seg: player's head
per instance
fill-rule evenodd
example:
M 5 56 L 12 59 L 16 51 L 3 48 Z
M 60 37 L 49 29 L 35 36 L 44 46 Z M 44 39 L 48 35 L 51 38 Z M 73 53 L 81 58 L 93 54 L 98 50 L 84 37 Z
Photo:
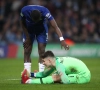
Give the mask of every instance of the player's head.
M 38 22 L 41 18 L 41 14 L 39 10 L 33 10 L 31 13 L 31 17 L 34 22 Z
M 52 51 L 46 51 L 41 57 L 44 65 L 48 67 L 53 65 L 52 64 L 52 63 L 55 57 L 55 56 Z

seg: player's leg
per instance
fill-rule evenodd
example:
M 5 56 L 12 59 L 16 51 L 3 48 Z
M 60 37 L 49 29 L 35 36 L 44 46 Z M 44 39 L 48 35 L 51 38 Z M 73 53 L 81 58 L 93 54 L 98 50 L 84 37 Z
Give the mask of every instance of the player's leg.
M 39 72 L 45 71 L 44 70 L 45 67 L 42 63 L 41 56 L 45 51 L 46 43 L 39 43 L 38 41 L 38 47 L 39 59 Z
M 27 83 L 34 84 L 48 84 L 57 83 L 61 83 L 61 80 L 60 75 L 55 75 L 53 74 L 52 76 L 48 76 L 44 78 L 31 79 L 29 79 L 25 82 Z
M 69 82 L 68 83 L 68 84 L 73 83 L 77 83 L 77 79 L 76 78 L 77 74 L 70 74 L 66 76 L 68 77 L 67 78 Z M 54 81 L 58 83 L 62 83 L 61 78 L 61 77 L 57 71 L 52 74 L 53 76 Z
M 69 84 L 81 84 L 88 83 L 90 80 L 91 75 L 89 74 L 68 74 L 70 75 L 66 75 L 68 76 Z M 57 74 L 54 75 L 53 73 L 53 78 L 54 82 L 61 83 L 61 77 Z
M 54 83 L 54 81 L 52 77 L 53 76 L 48 76 L 44 78 L 37 78 L 33 79 L 29 79 L 24 83 L 33 84 L 50 84 Z
M 88 72 L 86 72 L 79 74 L 78 75 L 77 81 L 79 85 L 80 84 L 89 83 L 91 78 L 91 76 L 90 72 L 86 71 Z
M 73 84 L 78 83 L 77 81 L 78 77 L 77 79 L 78 75 L 79 74 L 68 74 L 70 75 L 66 75 L 69 82 L 68 83 L 68 84 L 72 84 L 73 82 Z M 57 71 L 56 71 L 52 74 L 54 82 L 57 83 L 55 82 L 59 83 L 62 83 L 61 78 L 61 77 Z
M 89 82 L 91 77 L 90 73 L 86 74 L 88 73 L 82 73 L 78 74 L 69 74 L 68 76 L 70 83 L 74 83 L 81 84 L 88 83 Z
M 32 79 L 28 78 L 30 77 L 30 75 L 25 68 L 22 74 L 22 82 L 23 84 L 27 83 L 32 84 L 47 84 L 54 83 L 54 80 L 52 76 L 48 76 L 44 78 L 32 78 L 34 79 L 30 78 Z
M 42 64 L 41 56 L 45 51 L 46 46 L 48 39 L 48 32 L 47 34 L 45 30 L 44 32 L 41 33 L 36 35 L 36 38 L 38 43 L 38 47 L 39 59 L 39 72 L 44 71 L 45 66 Z
M 69 83 L 72 84 L 79 83 L 77 82 L 78 76 L 78 74 L 70 74 L 68 75 Z
M 24 47 L 24 69 L 28 69 L 27 70 L 30 74 L 31 70 L 31 58 L 30 57 L 32 50 L 33 43 L 34 39 L 34 35 L 30 35 L 31 42 L 32 42 L 29 47 L 25 49 Z M 23 35 L 23 42 L 25 42 L 25 38 L 26 40 L 24 33 Z
M 48 76 L 44 78 L 32 78 L 34 79 L 31 78 L 30 80 L 29 76 L 30 76 L 26 69 L 25 68 L 22 74 L 22 83 L 25 84 L 25 83 L 32 84 L 49 84 L 54 83 L 59 81 L 60 83 L 60 77 L 59 79 L 60 76 L 59 75 L 55 76 L 57 75 Z

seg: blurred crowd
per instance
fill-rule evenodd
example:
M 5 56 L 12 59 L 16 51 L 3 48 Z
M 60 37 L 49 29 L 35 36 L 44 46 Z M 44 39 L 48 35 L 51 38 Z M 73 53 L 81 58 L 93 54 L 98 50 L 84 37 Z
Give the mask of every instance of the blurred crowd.
M 55 19 L 62 32 L 65 39 L 69 39 L 76 43 L 100 43 L 100 0 L 0 0 L 0 44 L 10 44 L 8 43 L 22 44 L 22 35 L 23 31 L 21 26 L 20 23 L 20 12 L 22 7 L 26 5 L 42 5 L 48 8 Z M 52 27 L 48 24 L 49 28 L 49 42 L 59 42 L 58 38 L 54 31 Z

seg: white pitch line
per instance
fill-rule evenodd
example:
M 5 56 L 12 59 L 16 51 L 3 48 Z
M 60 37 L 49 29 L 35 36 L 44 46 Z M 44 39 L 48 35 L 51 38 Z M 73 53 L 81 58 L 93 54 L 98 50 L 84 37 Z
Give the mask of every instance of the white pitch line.
M 6 79 L 9 80 L 22 80 L 20 79 Z

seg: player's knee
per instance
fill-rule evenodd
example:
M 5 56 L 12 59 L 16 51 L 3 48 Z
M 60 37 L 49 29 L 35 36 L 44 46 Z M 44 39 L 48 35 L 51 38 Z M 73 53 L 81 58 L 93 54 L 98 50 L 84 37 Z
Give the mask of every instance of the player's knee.
M 61 79 L 59 75 L 52 75 L 53 80 L 56 82 L 61 81 Z
M 40 49 L 39 52 L 39 56 L 41 57 L 45 51 L 44 49 Z

